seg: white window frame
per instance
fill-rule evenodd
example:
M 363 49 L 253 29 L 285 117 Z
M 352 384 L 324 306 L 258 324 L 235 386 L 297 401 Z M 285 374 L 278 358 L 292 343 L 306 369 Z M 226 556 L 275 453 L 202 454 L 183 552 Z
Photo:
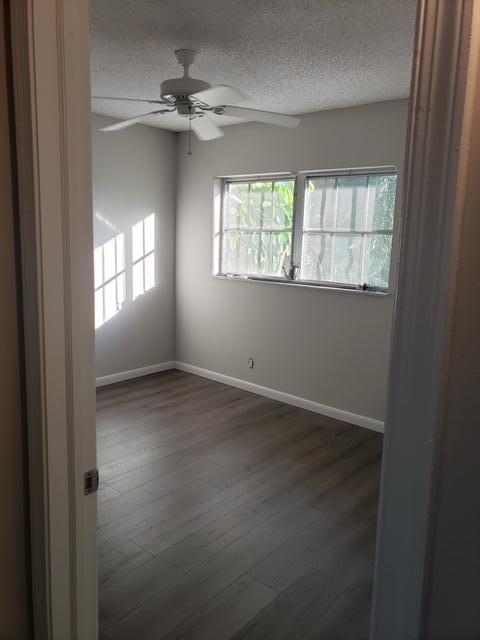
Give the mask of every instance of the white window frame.
M 293 180 L 295 192 L 294 197 L 294 209 L 292 223 L 292 248 L 293 244 L 295 217 L 296 173 L 270 173 L 261 175 L 249 176 L 244 176 L 224 177 L 216 179 L 219 192 L 216 188 L 216 200 L 218 203 L 215 213 L 214 236 L 214 249 L 213 253 L 214 259 L 214 275 L 219 277 L 271 282 L 289 282 L 288 278 L 277 276 L 259 276 L 228 273 L 223 273 L 221 269 L 222 265 L 223 253 L 224 220 L 223 214 L 226 185 L 230 183 L 236 183 L 264 182 L 284 180 Z
M 291 172 L 233 176 L 224 176 L 216 178 L 215 183 L 214 196 L 215 208 L 213 238 L 213 273 L 215 277 L 246 281 L 278 283 L 299 286 L 334 289 L 342 291 L 358 291 L 363 293 L 384 295 L 391 292 L 393 257 L 395 246 L 394 238 L 395 234 L 398 191 L 398 168 L 392 165 L 370 167 L 327 170 L 312 170 Z M 296 274 L 300 271 L 304 230 L 304 204 L 306 180 L 317 178 L 334 178 L 354 176 L 366 176 L 395 175 L 397 179 L 397 188 L 394 219 L 394 223 L 392 229 L 378 231 L 371 231 L 345 232 L 346 235 L 392 235 L 392 245 L 390 254 L 389 283 L 387 287 L 364 284 L 355 284 L 331 281 L 320 281 L 297 278 Z M 222 268 L 223 234 L 224 236 L 223 214 L 226 186 L 231 183 L 278 180 L 281 179 L 294 179 L 294 193 L 292 235 L 292 247 L 289 276 L 265 276 L 245 275 L 223 272 Z M 331 230 L 338 235 L 342 234 L 341 230 Z M 319 230 L 318 233 L 325 233 L 329 230 Z

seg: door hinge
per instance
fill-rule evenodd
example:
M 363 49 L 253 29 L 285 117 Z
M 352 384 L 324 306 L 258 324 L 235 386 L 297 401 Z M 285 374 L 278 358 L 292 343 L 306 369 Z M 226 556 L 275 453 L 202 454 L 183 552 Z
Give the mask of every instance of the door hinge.
M 99 473 L 97 468 L 85 472 L 84 477 L 84 495 L 89 495 L 94 493 L 97 491 L 99 484 Z

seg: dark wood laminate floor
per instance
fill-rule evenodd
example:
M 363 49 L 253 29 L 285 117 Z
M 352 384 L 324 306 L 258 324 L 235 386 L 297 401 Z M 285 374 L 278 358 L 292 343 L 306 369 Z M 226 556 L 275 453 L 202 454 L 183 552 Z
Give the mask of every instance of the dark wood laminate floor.
M 100 616 L 101 637 L 113 640 L 185 639 L 194 640 L 361 640 L 368 637 L 374 543 L 382 439 L 381 435 L 176 370 L 100 389 L 97 396 L 98 451 L 100 478 L 98 521 Z

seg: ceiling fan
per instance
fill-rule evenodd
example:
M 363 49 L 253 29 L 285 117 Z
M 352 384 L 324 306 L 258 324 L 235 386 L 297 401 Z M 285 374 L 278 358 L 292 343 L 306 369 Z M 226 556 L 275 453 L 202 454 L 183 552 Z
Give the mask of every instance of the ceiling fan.
M 223 130 L 211 119 L 211 115 L 236 117 L 248 121 L 294 128 L 301 122 L 299 118 L 283 114 L 231 105 L 243 101 L 247 98 L 238 90 L 226 85 L 212 86 L 207 82 L 189 77 L 189 67 L 194 61 L 196 52 L 189 49 L 180 49 L 175 52 L 178 63 L 184 67 L 184 77 L 165 80 L 161 85 L 161 98 L 148 100 L 132 98 L 122 98 L 99 96 L 93 96 L 94 99 L 140 102 L 162 106 L 147 113 L 101 128 L 100 131 L 116 131 L 138 123 L 150 116 L 176 112 L 179 117 L 188 118 L 190 128 L 196 135 L 199 140 L 212 140 L 223 136 Z

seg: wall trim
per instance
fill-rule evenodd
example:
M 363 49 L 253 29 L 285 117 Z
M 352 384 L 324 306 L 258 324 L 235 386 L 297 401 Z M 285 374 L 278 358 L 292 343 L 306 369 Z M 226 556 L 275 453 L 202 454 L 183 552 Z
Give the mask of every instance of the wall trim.
M 168 370 L 175 368 L 175 361 L 166 361 L 164 362 L 158 363 L 139 368 L 123 371 L 116 373 L 99 377 L 96 378 L 96 388 L 100 387 L 148 375 Z
M 382 433 L 384 429 L 384 424 L 382 421 L 326 405 L 304 398 L 227 375 L 182 362 L 176 361 L 173 368 L 190 373 L 257 394 L 268 398 L 304 409 L 342 421 Z
M 168 370 L 175 369 L 189 373 L 275 400 L 351 424 L 382 433 L 384 429 L 384 422 L 379 420 L 326 405 L 298 396 L 260 385 L 248 381 L 179 361 L 168 361 L 160 363 L 96 378 L 96 388 Z

